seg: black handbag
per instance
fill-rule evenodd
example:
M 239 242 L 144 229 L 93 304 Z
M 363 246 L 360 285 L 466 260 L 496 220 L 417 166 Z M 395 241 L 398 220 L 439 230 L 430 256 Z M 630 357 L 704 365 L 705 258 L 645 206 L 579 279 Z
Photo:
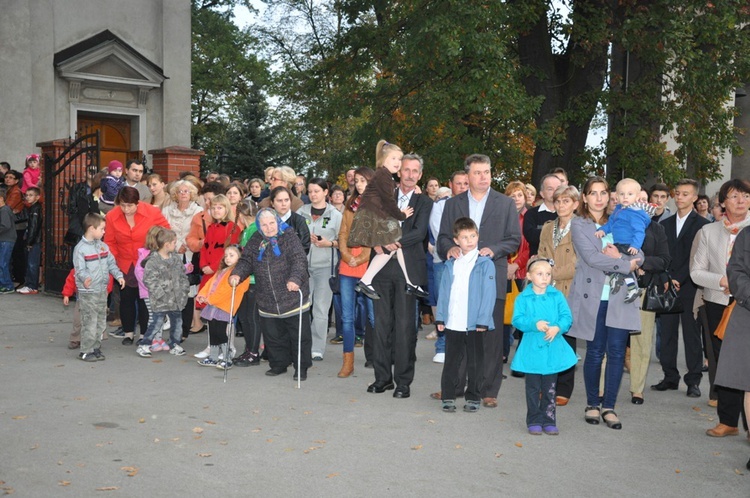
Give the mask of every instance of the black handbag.
M 194 252 L 190 262 L 193 266 L 193 270 L 191 273 L 187 274 L 189 285 L 196 285 L 200 284 L 202 277 L 200 266 L 200 252 Z M 187 263 L 186 255 L 183 253 L 183 263 Z
M 340 294 L 339 268 L 340 262 L 340 258 L 334 266 L 335 254 L 335 250 L 332 246 L 331 269 L 331 275 L 329 278 L 329 285 L 331 289 L 334 294 Z
M 658 281 L 661 279 L 652 279 L 651 283 L 647 286 L 642 306 L 642 310 L 662 314 L 681 313 L 683 310 L 683 305 L 672 282 L 671 278 L 667 273 L 667 289 L 664 291 L 664 283 Z

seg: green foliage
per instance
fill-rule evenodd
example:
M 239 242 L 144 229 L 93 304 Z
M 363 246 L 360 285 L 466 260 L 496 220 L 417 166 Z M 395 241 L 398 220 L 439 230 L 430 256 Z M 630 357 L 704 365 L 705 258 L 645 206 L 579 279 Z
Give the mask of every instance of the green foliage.
M 230 123 L 234 120 L 237 106 L 264 85 L 267 78 L 265 65 L 252 52 L 258 41 L 248 33 L 241 30 L 234 24 L 231 8 L 236 2 L 227 0 L 207 1 L 193 0 L 192 9 L 192 125 L 191 141 L 194 148 L 204 150 L 206 155 L 202 164 L 203 169 L 217 169 L 222 153 L 221 148 L 226 139 L 226 132 Z

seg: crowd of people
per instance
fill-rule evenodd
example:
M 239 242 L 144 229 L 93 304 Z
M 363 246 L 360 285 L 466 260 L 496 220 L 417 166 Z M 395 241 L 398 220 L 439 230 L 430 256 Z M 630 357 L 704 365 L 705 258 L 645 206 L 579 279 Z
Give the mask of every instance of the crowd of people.
M 295 380 L 306 380 L 309 367 L 342 344 L 343 362 L 338 378 L 350 377 L 354 370 L 354 348 L 362 345 L 375 378 L 366 391 L 408 398 L 414 375 L 419 324 L 435 323 L 435 362 L 444 364 L 440 391 L 432 394 L 445 412 L 456 412 L 456 399 L 464 396 L 466 413 L 496 406 L 508 360 L 512 376 L 525 377 L 528 408 L 527 424 L 530 434 L 558 434 L 555 412 L 574 397 L 576 363 L 582 359 L 586 423 L 622 429 L 615 409 L 624 371 L 629 371 L 631 403 L 644 405 L 646 377 L 654 346 L 664 377 L 649 389 L 654 393 L 678 389 L 684 381 L 687 397 L 700 398 L 703 375 L 708 373 L 708 403 L 717 408 L 720 423 L 706 431 L 712 437 L 736 436 L 750 406 L 750 341 L 740 325 L 750 310 L 750 235 L 742 229 L 750 222 L 750 182 L 740 179 L 727 180 L 712 199 L 700 194 L 700 183 L 686 178 L 671 187 L 657 182 L 647 190 L 632 178 L 619 181 L 613 190 L 604 177 L 589 177 L 578 190 L 559 167 L 543 177 L 537 188 L 519 181 L 508 182 L 504 193 L 494 190 L 490 158 L 474 153 L 449 179 L 423 178 L 423 159 L 383 140 L 377 145 L 374 166 L 348 170 L 344 187 L 321 178 L 308 179 L 285 166 L 266 169 L 265 178 L 237 179 L 211 172 L 203 179 L 187 174 L 170 183 L 155 173 L 144 178 L 144 166 L 137 161 L 113 162 L 72 189 L 68 205 L 69 226 L 65 241 L 73 247 L 73 268 L 64 292 L 66 305 L 76 295 L 76 319 L 69 346 L 84 361 L 102 361 L 101 339 L 116 336 L 142 358 L 160 350 L 184 356 L 183 340 L 208 330 L 205 350 L 196 354 L 200 365 L 225 369 L 269 362 L 268 376 L 282 375 L 293 365 Z M 0 163 L 5 188 L 0 189 L 0 293 L 38 293 L 43 218 L 38 155 L 31 154 L 22 173 Z M 664 299 L 674 296 L 668 307 L 653 311 L 643 306 L 644 299 Z M 680 334 L 687 368 L 681 375 L 677 365 Z M 586 343 L 585 358 L 576 357 L 577 345 Z M 246 343 L 239 349 L 230 330 Z

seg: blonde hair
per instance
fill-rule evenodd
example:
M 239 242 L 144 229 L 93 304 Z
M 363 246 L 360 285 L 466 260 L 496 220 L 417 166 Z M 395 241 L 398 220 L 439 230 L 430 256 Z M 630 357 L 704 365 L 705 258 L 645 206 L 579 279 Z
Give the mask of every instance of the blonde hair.
M 158 236 L 165 228 L 158 226 L 152 226 L 148 231 L 146 235 L 145 243 L 144 247 L 151 251 L 156 251 L 159 249 L 158 240 Z
M 219 222 L 224 222 L 233 221 L 231 218 L 232 214 L 232 210 L 231 205 L 227 197 L 223 194 L 219 194 L 214 197 L 211 201 L 211 207 L 217 204 L 220 204 L 225 207 L 226 212 L 224 218 Z
M 616 192 L 620 190 L 621 188 L 623 189 L 629 186 L 637 187 L 638 191 L 642 190 L 642 188 L 639 182 L 634 179 L 630 178 L 624 178 L 617 183 L 615 190 Z
M 505 190 L 505 196 L 510 196 L 517 191 L 521 191 L 524 195 L 524 199 L 527 194 L 527 187 L 520 181 L 511 181 L 507 186 Z
M 182 187 L 187 188 L 190 192 L 190 201 L 196 201 L 197 199 L 199 190 L 193 183 L 186 179 L 182 179 L 175 182 L 170 185 L 169 190 L 169 194 L 171 198 L 175 203 L 178 202 L 178 190 Z
M 376 150 L 376 168 L 383 166 L 383 164 L 386 158 L 390 153 L 395 151 L 402 152 L 402 149 L 398 145 L 389 143 L 385 140 L 381 140 L 377 143 Z

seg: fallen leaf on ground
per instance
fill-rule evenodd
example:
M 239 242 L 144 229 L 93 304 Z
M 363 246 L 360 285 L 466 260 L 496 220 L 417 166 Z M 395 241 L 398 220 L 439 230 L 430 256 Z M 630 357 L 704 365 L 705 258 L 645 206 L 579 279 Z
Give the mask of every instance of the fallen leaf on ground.
M 326 478 L 332 478 L 340 475 L 338 474 L 340 473 L 332 473 L 328 475 L 327 474 Z
M 129 466 L 124 466 L 126 467 L 121 467 L 121 470 L 126 471 L 128 476 L 131 477 L 135 476 L 138 472 L 139 469 L 135 467 Z
M 119 486 L 109 486 L 105 487 L 101 487 L 95 489 L 98 491 L 109 491 L 118 490 L 119 488 Z
M 428 419 L 427 422 L 427 423 L 434 424 L 436 423 L 436 421 L 432 419 Z
M 211 425 L 216 425 L 216 422 L 209 420 L 205 420 L 204 422 Z
M 66 365 L 62 364 L 58 364 L 60 365 L 55 365 L 55 367 L 63 367 Z
M 309 415 L 313 413 L 312 411 L 304 411 L 303 414 L 305 415 Z
M 154 438 L 154 442 L 153 440 L 154 443 L 159 443 L 160 441 L 160 439 L 158 438 Z
M 25 415 L 20 415 L 16 416 L 13 416 L 12 419 L 15 420 L 22 420 L 27 418 L 27 416 Z
M 350 399 L 349 402 L 353 403 L 359 401 L 356 399 Z
M 696 406 L 693 406 L 692 409 L 697 412 L 701 412 L 702 411 L 700 407 Z
M 160 359 L 153 359 L 152 362 L 155 363 L 161 363 L 164 361 Z
M 503 454 L 501 453 L 495 453 L 495 458 L 499 458 L 503 456 Z
M 419 450 L 423 448 L 423 445 L 419 444 L 421 445 L 417 445 L 410 448 L 413 450 Z
M 199 453 L 196 455 L 203 458 L 207 457 L 211 457 L 212 455 L 212 453 Z
M 58 485 L 63 486 L 67 486 L 71 484 L 71 481 L 67 481 L 63 480 L 58 482 Z
M 170 438 L 172 439 L 170 440 L 175 442 L 180 440 L 180 438 L 178 437 L 174 437 L 176 438 Z
M 324 440 L 314 440 L 313 442 L 317 444 L 326 444 L 326 441 Z
M 463 447 L 459 444 L 456 444 L 455 447 L 455 449 L 460 449 Z
M 259 428 L 255 428 L 257 429 L 254 429 L 250 432 L 254 433 L 258 433 L 261 432 L 261 429 Z
M 734 472 L 738 475 L 744 475 L 744 473 L 738 469 L 734 469 Z
M 140 418 L 138 422 L 142 424 L 143 422 L 144 424 L 146 420 L 144 419 L 146 418 Z
M 89 398 L 82 396 L 78 396 L 80 397 L 75 397 L 74 400 L 86 400 Z
M 523 447 L 522 443 L 518 442 L 516 442 L 515 445 L 516 447 L 521 448 Z
M 273 439 L 270 439 L 270 438 L 265 441 L 269 443 L 273 442 Z
M 220 441 L 219 444 L 222 445 L 226 445 L 224 446 L 228 445 L 228 441 Z
M 722 454 L 719 452 L 713 452 L 714 457 L 715 456 L 718 456 Z
M 200 427 L 196 427 L 192 429 L 192 432 L 195 433 L 200 434 L 204 432 L 204 429 Z
M 38 448 L 39 448 L 39 444 L 37 443 L 33 445 L 30 449 L 30 450 L 34 450 Z
M 675 469 L 675 473 L 679 473 L 677 474 L 681 473 L 681 470 L 680 469 Z

